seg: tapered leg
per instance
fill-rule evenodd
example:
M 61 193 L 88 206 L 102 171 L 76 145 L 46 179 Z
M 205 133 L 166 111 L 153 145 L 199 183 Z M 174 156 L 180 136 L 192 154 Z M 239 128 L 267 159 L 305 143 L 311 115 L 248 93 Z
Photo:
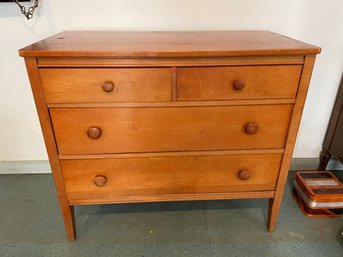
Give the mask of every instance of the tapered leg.
M 63 218 L 67 236 L 68 240 L 75 240 L 76 235 L 75 234 L 75 225 L 74 210 L 73 206 L 67 205 L 60 203 Z
M 330 160 L 332 156 L 331 154 L 328 150 L 322 149 L 321 153 L 320 154 L 320 161 L 319 165 L 318 170 L 326 170 L 327 165 Z
M 268 215 L 268 221 L 267 225 L 269 233 L 270 232 L 274 232 L 276 225 L 279 213 L 279 211 L 281 204 L 281 200 L 282 199 L 278 200 L 274 198 L 270 198 L 269 200 Z
M 69 206 L 69 202 L 65 196 L 64 198 L 62 193 L 58 191 L 60 186 L 56 186 L 59 203 L 64 224 L 68 240 L 75 240 L 76 236 L 75 220 L 74 213 L 74 206 L 70 205 Z M 56 185 L 56 180 L 55 183 Z

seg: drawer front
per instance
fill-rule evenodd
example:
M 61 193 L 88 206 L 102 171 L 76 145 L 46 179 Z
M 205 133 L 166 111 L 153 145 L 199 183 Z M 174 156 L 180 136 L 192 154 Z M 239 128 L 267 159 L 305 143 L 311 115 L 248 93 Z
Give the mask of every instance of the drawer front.
M 210 193 L 267 190 L 274 190 L 281 160 L 283 154 L 257 154 L 253 155 L 232 155 L 198 156 L 153 157 L 80 160 L 61 160 L 62 171 L 68 196 L 71 201 L 97 199 L 110 199 L 116 197 L 173 194 Z
M 99 68 L 90 69 L 84 68 L 77 68 L 73 69 L 40 69 L 41 78 L 47 103 L 82 103 L 109 102 L 138 102 L 171 101 L 171 70 L 168 68 L 111 68 L 113 69 Z
M 289 121 L 293 105 L 258 105 L 256 106 L 194 107 L 142 108 L 54 108 L 50 109 L 55 134 L 60 154 L 90 154 L 113 153 L 150 152 L 201 150 L 249 149 L 256 148 L 280 148 L 284 146 Z
M 251 66 L 229 67 L 178 68 L 177 73 L 177 100 L 219 100 L 242 99 L 284 98 L 295 98 L 302 68 L 302 65 L 285 65 L 283 66 Z

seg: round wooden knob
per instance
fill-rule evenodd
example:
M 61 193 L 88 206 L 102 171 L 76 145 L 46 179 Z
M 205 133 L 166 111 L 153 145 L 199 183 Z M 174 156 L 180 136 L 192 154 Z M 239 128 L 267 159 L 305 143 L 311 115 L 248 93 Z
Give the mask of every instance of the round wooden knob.
M 242 80 L 234 80 L 233 83 L 233 88 L 238 91 L 242 90 L 245 86 L 245 82 Z
M 100 138 L 101 134 L 102 134 L 102 130 L 100 128 L 96 127 L 90 127 L 87 131 L 87 133 L 88 137 L 92 139 L 96 139 Z
M 108 93 L 112 92 L 114 88 L 114 84 L 113 83 L 109 81 L 105 81 L 102 85 L 102 88 L 104 92 Z
M 251 172 L 248 170 L 241 170 L 239 173 L 239 178 L 242 180 L 247 180 L 251 178 Z
M 107 182 L 107 180 L 106 176 L 100 175 L 99 175 L 95 177 L 94 180 L 94 184 L 99 187 L 105 186 Z
M 259 128 L 258 124 L 255 122 L 252 122 L 248 123 L 245 127 L 245 132 L 248 134 L 256 134 L 258 132 Z

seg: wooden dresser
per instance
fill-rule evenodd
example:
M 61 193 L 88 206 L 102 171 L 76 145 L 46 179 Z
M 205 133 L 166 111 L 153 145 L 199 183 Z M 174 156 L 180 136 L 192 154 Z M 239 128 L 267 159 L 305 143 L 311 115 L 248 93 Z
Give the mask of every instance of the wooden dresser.
M 75 32 L 61 33 L 21 49 L 20 54 L 25 60 L 42 128 L 69 240 L 75 239 L 73 205 L 140 202 L 252 198 L 270 198 L 268 225 L 269 231 L 274 231 L 305 99 L 316 55 L 321 49 L 268 31 L 178 32 Z

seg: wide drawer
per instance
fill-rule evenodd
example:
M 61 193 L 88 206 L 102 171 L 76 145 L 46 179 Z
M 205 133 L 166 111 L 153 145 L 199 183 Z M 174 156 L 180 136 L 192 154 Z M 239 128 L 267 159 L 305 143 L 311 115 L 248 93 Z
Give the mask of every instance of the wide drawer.
M 50 111 L 58 147 L 60 154 L 90 154 L 113 153 L 148 152 L 203 150 L 245 149 L 260 148 L 280 148 L 284 146 L 289 121 L 293 105 L 258 105 L 256 106 L 192 107 L 139 108 L 52 108 Z
M 84 103 L 107 102 L 138 102 L 171 101 L 171 70 L 168 68 L 80 68 L 71 68 L 69 69 L 40 69 L 40 73 L 45 96 L 47 103 Z
M 90 202 L 98 200 L 108 201 L 112 199 L 128 196 L 141 196 L 173 194 L 211 193 L 266 190 L 275 190 L 282 154 L 256 154 L 252 155 L 224 155 L 202 156 L 182 156 L 125 158 L 73 160 L 60 160 L 68 198 L 72 203 L 83 200 Z
M 281 66 L 249 66 L 227 67 L 207 67 L 181 68 L 177 69 L 177 100 L 219 100 L 242 99 L 287 98 L 295 98 L 302 68 L 302 65 L 285 65 Z

